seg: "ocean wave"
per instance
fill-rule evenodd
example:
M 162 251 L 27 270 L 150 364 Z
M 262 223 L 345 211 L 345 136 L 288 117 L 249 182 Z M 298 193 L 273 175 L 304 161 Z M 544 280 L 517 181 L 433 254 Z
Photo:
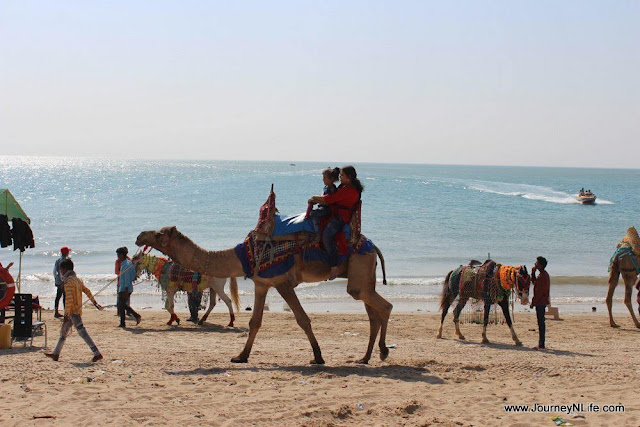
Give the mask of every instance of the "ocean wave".
M 520 197 L 526 199 L 562 204 L 579 204 L 575 195 L 549 187 L 536 185 L 488 181 L 472 181 L 466 185 L 470 189 L 485 193 L 516 197 Z M 597 199 L 596 204 L 607 205 L 611 205 L 615 203 L 602 199 Z
M 79 279 L 80 277 L 84 282 L 103 283 L 113 280 L 115 280 L 116 276 L 115 274 L 90 274 L 84 275 L 78 274 Z M 42 272 L 40 273 L 36 273 L 28 274 L 24 276 L 23 280 L 27 281 L 36 282 L 54 282 L 53 273 L 46 273 Z
M 552 285 L 560 284 L 561 285 L 608 285 L 608 277 L 596 276 L 552 276 L 551 281 Z
M 445 278 L 443 277 L 401 277 L 397 278 L 387 278 L 387 284 L 390 286 L 442 286 L 443 282 Z M 377 278 L 378 284 L 382 284 L 382 278 Z

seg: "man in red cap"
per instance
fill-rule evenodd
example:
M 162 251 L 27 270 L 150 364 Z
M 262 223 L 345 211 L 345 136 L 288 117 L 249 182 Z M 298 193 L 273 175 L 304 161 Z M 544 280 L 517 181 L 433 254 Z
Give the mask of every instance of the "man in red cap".
M 65 246 L 60 249 L 61 256 L 56 261 L 54 265 L 53 273 L 56 289 L 57 287 L 54 309 L 55 307 L 55 312 L 54 317 L 59 318 L 64 317 L 59 311 L 59 302 L 62 297 L 64 308 L 65 302 L 65 298 L 64 287 L 62 277 L 60 270 L 60 264 L 63 260 L 68 259 L 71 249 Z

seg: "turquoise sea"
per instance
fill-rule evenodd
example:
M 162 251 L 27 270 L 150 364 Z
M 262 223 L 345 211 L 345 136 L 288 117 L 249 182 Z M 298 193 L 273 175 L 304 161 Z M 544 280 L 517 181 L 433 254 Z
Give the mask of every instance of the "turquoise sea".
M 366 189 L 363 195 L 363 232 L 379 246 L 385 257 L 390 286 L 378 288 L 402 311 L 435 311 L 442 278 L 450 270 L 472 258 L 483 260 L 489 255 L 499 263 L 532 265 L 539 254 L 549 259 L 548 270 L 552 278 L 552 302 L 571 311 L 604 310 L 608 260 L 629 225 L 640 226 L 640 170 L 355 163 L 358 174 Z M 30 217 L 37 247 L 24 252 L 22 291 L 41 295 L 47 303 L 54 294 L 52 267 L 61 246 L 70 246 L 78 273 L 94 291 L 101 288 L 112 279 L 116 248 L 124 245 L 134 252 L 138 232 L 173 224 L 200 245 L 211 250 L 229 248 L 240 242 L 257 222 L 259 208 L 274 183 L 278 208 L 283 215 L 304 212 L 308 197 L 322 192 L 321 169 L 339 164 L 296 162 L 168 160 L 128 160 L 45 157 L 0 157 L 0 188 L 9 188 Z M 300 285 L 299 295 L 309 311 L 359 311 L 363 308 L 346 294 L 344 282 Z M 132 300 L 134 306 L 162 307 L 160 295 L 152 283 L 139 284 Z M 589 188 L 598 195 L 598 204 L 583 207 L 574 200 L 580 187 Z M 1 263 L 16 262 L 12 273 L 17 276 L 18 253 L 7 247 L 0 251 Z M 252 304 L 252 283 L 241 281 L 242 304 Z M 284 303 L 275 292 L 269 298 L 271 311 L 282 311 Z M 107 303 L 114 299 L 115 284 L 100 295 Z M 615 298 L 620 302 L 624 291 L 620 285 Z M 618 302 L 616 311 L 627 310 Z

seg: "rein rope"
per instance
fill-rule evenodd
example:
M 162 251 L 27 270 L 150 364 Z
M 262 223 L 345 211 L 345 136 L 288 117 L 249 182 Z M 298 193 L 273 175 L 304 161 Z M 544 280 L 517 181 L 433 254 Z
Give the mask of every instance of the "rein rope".
M 133 268 L 135 269 L 136 267 L 135 263 L 132 262 L 131 266 L 120 272 L 115 278 L 111 280 L 104 286 L 100 290 L 93 294 L 94 298 L 100 294 L 112 284 L 118 280 L 121 274 Z M 152 248 L 146 246 L 137 252 L 133 257 L 134 258 L 141 255 L 144 255 L 149 252 Z M 82 305 L 86 305 L 91 300 L 87 299 Z M 140 282 L 132 284 L 135 286 Z

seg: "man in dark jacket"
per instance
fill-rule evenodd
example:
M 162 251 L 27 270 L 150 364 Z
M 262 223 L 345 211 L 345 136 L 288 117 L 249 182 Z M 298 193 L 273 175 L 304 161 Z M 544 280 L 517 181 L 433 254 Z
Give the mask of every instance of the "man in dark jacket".
M 69 258 L 70 248 L 65 246 L 60 249 L 61 256 L 56 261 L 54 265 L 53 273 L 56 290 L 56 294 L 55 301 L 54 305 L 55 311 L 54 317 L 59 318 L 64 317 L 59 311 L 59 304 L 61 297 L 63 302 L 63 308 L 65 304 L 65 296 L 63 283 L 62 276 L 60 269 L 60 263 L 64 260 Z
M 532 282 L 534 286 L 534 295 L 530 306 L 531 308 L 535 307 L 539 331 L 539 342 L 535 349 L 545 349 L 545 334 L 546 330 L 545 319 L 545 309 L 550 303 L 550 279 L 548 274 L 546 271 L 547 261 L 544 257 L 540 256 L 536 258 L 536 262 L 532 270 Z M 538 275 L 536 278 L 536 271 Z

